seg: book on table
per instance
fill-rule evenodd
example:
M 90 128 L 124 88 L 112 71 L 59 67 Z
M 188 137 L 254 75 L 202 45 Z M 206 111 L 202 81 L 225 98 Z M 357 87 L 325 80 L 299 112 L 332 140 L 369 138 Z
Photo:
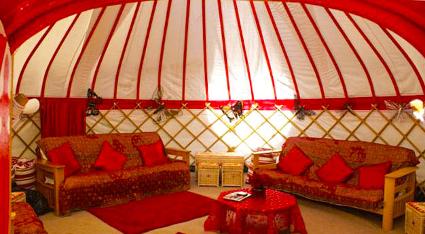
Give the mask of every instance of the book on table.
M 241 191 L 237 191 L 228 194 L 223 197 L 223 199 L 228 200 L 234 201 L 238 201 L 238 202 L 243 200 L 253 195 L 247 192 Z

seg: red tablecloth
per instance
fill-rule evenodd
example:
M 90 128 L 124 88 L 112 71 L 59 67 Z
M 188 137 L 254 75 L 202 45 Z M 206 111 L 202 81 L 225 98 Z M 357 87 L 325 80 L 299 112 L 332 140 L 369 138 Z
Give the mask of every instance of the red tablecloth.
M 284 232 L 306 234 L 306 230 L 302 216 L 296 200 L 294 196 L 281 192 L 275 190 L 267 189 L 263 196 L 254 195 L 240 202 L 237 202 L 223 199 L 224 196 L 235 191 L 243 191 L 250 192 L 250 189 L 240 189 L 221 193 L 211 210 L 210 214 L 204 224 L 205 231 L 218 231 L 232 233 L 242 233 L 246 234 L 257 233 L 277 233 Z

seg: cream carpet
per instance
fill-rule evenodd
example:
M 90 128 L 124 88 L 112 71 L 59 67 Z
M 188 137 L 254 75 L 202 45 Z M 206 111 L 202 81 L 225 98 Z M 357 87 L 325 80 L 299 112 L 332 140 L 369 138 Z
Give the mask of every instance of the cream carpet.
M 312 201 L 302 198 L 298 198 L 298 202 L 302 213 L 307 230 L 309 234 L 368 234 L 385 233 L 381 231 L 381 218 L 380 216 L 357 210 L 348 208 L 338 207 L 322 203 Z M 56 217 L 53 213 L 49 213 L 40 217 L 43 222 L 46 229 L 49 234 L 118 234 L 120 232 L 104 223 L 96 217 L 85 211 L 73 212 L 70 216 L 62 217 Z M 177 232 L 181 232 L 189 234 L 205 233 L 203 230 L 203 224 L 207 216 L 151 231 L 148 234 L 174 234 Z M 198 187 L 193 180 L 190 191 L 216 199 L 220 192 L 236 188 Z M 404 218 L 402 217 L 395 220 L 394 229 L 390 232 L 386 232 L 389 234 L 404 233 Z

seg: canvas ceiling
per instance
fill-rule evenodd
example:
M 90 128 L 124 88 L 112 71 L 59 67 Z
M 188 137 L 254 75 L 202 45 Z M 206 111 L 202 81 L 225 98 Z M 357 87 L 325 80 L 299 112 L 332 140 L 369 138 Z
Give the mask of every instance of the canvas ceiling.
M 249 1 L 211 0 L 202 1 L 164 0 L 128 3 L 87 10 L 60 20 L 42 30 L 23 43 L 14 53 L 14 90 L 34 97 L 85 97 L 87 88 L 93 88 L 102 98 L 115 99 L 150 100 L 159 88 L 164 92 L 163 100 L 188 102 L 223 101 L 233 100 L 276 101 L 294 99 L 294 94 L 304 100 L 317 100 L 322 104 L 333 98 L 344 100 L 355 99 L 360 97 L 389 99 L 406 100 L 424 95 L 425 57 L 409 43 L 392 31 L 364 18 L 348 12 L 304 3 Z

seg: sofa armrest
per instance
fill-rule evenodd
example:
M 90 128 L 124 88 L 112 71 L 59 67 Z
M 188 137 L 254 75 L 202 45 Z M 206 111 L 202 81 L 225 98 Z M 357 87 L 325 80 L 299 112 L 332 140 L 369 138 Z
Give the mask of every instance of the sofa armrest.
M 190 162 L 190 153 L 191 151 L 186 150 L 182 149 L 172 148 L 166 148 L 166 152 L 169 158 L 170 158 L 173 160 L 181 160 L 185 161 L 188 166 L 189 166 Z
M 384 192 L 383 222 L 383 230 L 388 231 L 392 229 L 393 223 L 393 218 L 400 216 L 404 214 L 405 206 L 406 202 L 411 201 L 414 199 L 415 188 L 416 184 L 416 167 L 406 167 L 397 170 L 385 175 Z M 396 180 L 401 178 L 405 179 L 404 183 L 397 185 Z
M 266 163 L 260 163 L 260 159 L 262 155 L 267 154 L 271 154 L 273 159 L 275 159 L 280 155 L 281 151 L 282 150 L 267 150 L 263 151 L 257 151 L 252 153 L 252 160 L 253 170 L 260 169 L 275 169 L 276 167 L 276 162 Z
M 59 186 L 63 183 L 64 179 L 64 173 L 65 165 L 57 165 L 53 164 L 47 160 L 39 159 L 36 164 L 36 189 L 44 195 L 47 199 L 50 207 L 54 208 L 56 215 L 60 215 L 59 208 Z

